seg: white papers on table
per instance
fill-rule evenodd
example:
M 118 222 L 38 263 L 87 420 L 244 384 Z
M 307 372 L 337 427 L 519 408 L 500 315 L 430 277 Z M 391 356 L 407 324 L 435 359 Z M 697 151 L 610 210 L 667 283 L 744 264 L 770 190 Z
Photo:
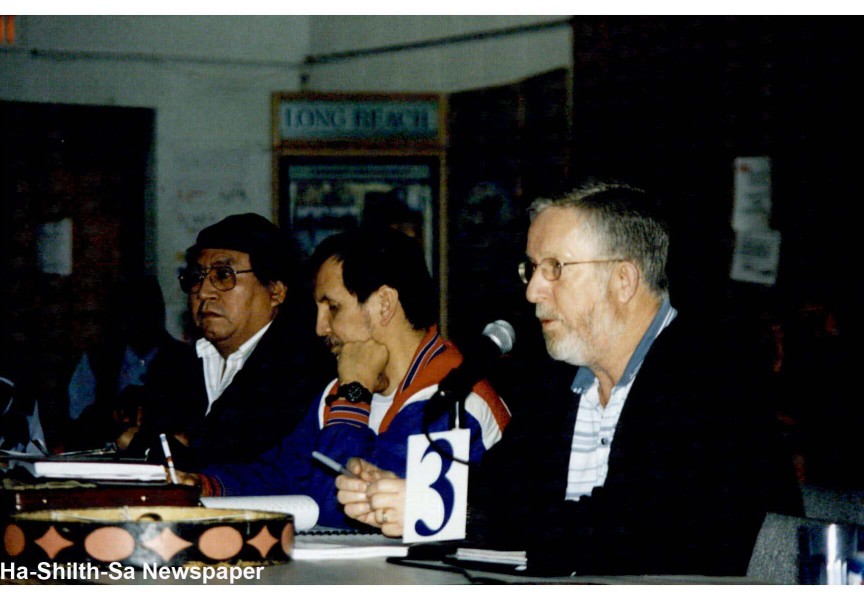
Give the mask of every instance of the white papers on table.
M 9 463 L 11 468 L 20 467 L 31 473 L 34 477 L 43 478 L 83 480 L 138 482 L 166 482 L 166 473 L 163 465 L 143 463 L 90 461 L 45 460 L 41 461 L 25 460 L 13 458 Z
M 297 560 L 323 560 L 356 559 L 378 557 L 405 557 L 408 553 L 408 546 L 403 544 L 401 538 L 389 538 L 379 534 L 351 533 L 313 534 L 296 535 L 292 559 Z
M 221 508 L 255 510 L 283 513 L 294 515 L 295 532 L 310 529 L 316 525 L 319 515 L 319 507 L 312 497 L 304 495 L 271 495 L 267 496 L 237 496 L 215 497 L 202 497 L 201 502 L 206 508 Z
M 460 561 L 481 562 L 498 564 L 511 565 L 518 567 L 525 567 L 527 564 L 527 555 L 525 551 L 502 551 L 472 548 L 458 548 L 456 552 L 455 558 Z

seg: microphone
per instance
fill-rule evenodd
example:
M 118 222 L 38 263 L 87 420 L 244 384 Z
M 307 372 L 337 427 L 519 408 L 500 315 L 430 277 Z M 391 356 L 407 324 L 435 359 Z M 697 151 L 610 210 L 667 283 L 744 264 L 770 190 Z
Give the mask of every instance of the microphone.
M 454 403 L 464 400 L 478 381 L 484 378 L 498 358 L 511 351 L 515 343 L 515 330 L 507 321 L 498 320 L 486 325 L 479 339 L 466 343 L 462 349 L 463 357 L 463 362 L 444 377 L 439 384 L 436 396 L 441 398 L 446 406 L 450 407 Z

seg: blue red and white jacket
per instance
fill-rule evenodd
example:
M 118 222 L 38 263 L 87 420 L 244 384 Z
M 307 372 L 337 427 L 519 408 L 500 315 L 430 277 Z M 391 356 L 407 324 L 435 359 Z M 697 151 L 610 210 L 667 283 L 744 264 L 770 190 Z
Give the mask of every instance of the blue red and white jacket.
M 294 431 L 283 438 L 281 442 L 250 463 L 214 465 L 204 470 L 206 492 L 215 495 L 245 495 L 304 494 L 312 496 L 319 504 L 319 525 L 334 527 L 351 527 L 353 522 L 344 515 L 337 500 L 333 472 L 312 459 L 311 452 L 316 450 L 343 464 L 351 457 L 360 457 L 404 478 L 408 438 L 424 431 L 425 410 L 443 378 L 462 362 L 462 355 L 452 343 L 443 339 L 434 326 L 423 339 L 377 430 L 348 421 L 324 424 L 329 410 L 325 400 L 338 387 L 338 379 L 331 382 Z M 485 451 L 499 441 L 510 418 L 509 409 L 486 380 L 477 383 L 466 400 L 466 422 L 460 425 L 470 430 L 470 462 L 479 461 Z M 450 414 L 446 412 L 430 422 L 429 433 L 450 429 Z

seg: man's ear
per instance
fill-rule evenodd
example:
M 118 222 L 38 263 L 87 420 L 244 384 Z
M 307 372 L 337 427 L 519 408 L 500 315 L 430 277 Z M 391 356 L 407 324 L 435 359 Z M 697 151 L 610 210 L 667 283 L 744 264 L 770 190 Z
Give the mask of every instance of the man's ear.
M 268 290 L 270 297 L 270 302 L 273 307 L 281 305 L 285 301 L 287 293 L 287 287 L 282 281 L 273 281 L 268 286 Z
M 399 306 L 399 295 L 396 289 L 386 285 L 382 285 L 375 293 L 378 300 L 378 305 L 376 308 L 381 325 L 387 325 L 395 315 Z
M 621 303 L 627 303 L 634 297 L 639 287 L 641 277 L 641 273 L 634 263 L 630 261 L 622 261 L 616 265 L 613 273 L 612 280 L 613 290 Z

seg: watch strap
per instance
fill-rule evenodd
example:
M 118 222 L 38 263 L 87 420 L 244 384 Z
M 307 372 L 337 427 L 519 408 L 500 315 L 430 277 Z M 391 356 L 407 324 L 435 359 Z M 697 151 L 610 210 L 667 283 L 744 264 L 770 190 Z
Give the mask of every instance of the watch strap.
M 372 393 L 367 388 L 357 381 L 353 381 L 345 384 L 340 384 L 337 392 L 328 396 L 327 403 L 332 405 L 335 400 L 340 398 L 354 404 L 363 403 L 370 404 L 372 397 Z
M 359 382 L 351 382 L 344 385 L 340 385 L 338 391 L 328 396 L 326 400 L 327 407 L 323 424 L 324 428 L 336 425 L 348 425 L 356 427 L 368 427 L 371 410 L 372 393 Z

